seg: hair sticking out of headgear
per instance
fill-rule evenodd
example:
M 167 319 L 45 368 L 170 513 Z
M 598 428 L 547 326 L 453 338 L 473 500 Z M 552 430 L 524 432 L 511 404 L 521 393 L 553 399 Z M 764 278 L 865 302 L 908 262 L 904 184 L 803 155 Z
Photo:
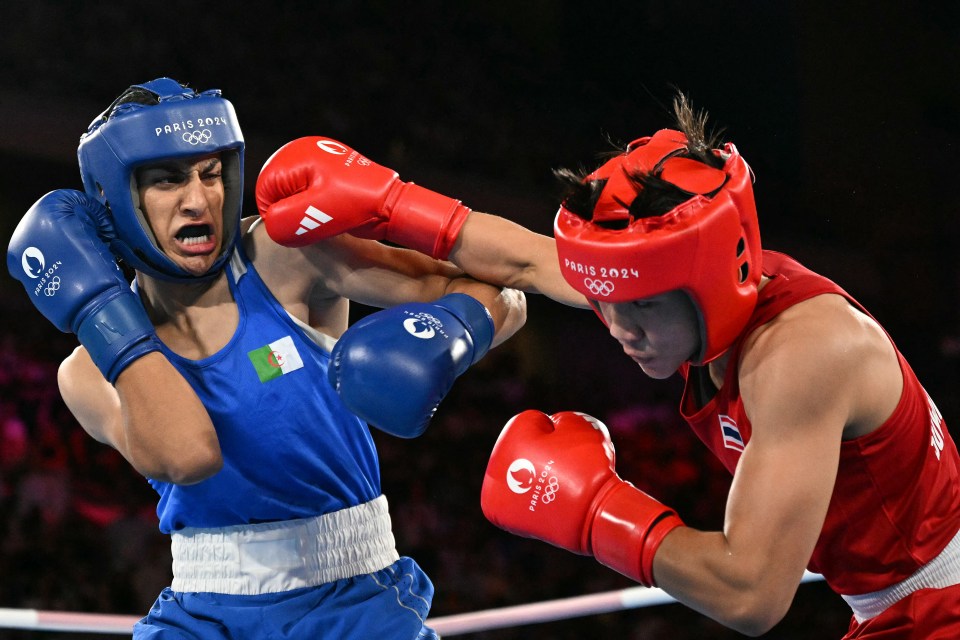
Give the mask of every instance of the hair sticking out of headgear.
M 130 266 L 149 275 L 171 281 L 198 281 L 215 277 L 226 263 L 238 239 L 243 195 L 243 172 L 244 140 L 233 107 L 216 88 L 198 93 L 169 78 L 160 78 L 143 84 L 131 86 L 91 123 L 79 143 L 78 156 L 81 175 L 86 193 L 104 203 L 111 212 L 117 237 L 111 244 L 111 249 Z M 176 265 L 159 247 L 139 203 L 135 174 L 137 167 L 163 160 L 220 153 L 225 197 L 223 206 L 224 232 L 221 253 L 209 271 L 201 276 L 195 276 Z
M 625 151 L 585 177 L 583 183 L 602 183 L 591 210 L 570 211 L 565 200 L 555 219 L 555 234 L 563 276 L 571 286 L 593 301 L 624 302 L 656 296 L 676 289 L 687 292 L 700 314 L 701 351 L 690 360 L 695 364 L 707 363 L 725 352 L 745 327 L 754 308 L 761 274 L 761 245 L 750 170 L 731 142 L 709 152 L 717 158 L 714 167 L 690 157 L 688 137 L 682 131 L 662 130 L 651 136 L 633 141 Z M 672 193 L 669 209 L 654 210 L 648 190 Z

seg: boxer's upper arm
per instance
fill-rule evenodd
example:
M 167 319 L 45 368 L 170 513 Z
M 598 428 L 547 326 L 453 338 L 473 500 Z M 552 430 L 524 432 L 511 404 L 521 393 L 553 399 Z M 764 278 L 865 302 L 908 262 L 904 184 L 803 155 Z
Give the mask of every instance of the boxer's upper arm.
M 58 371 L 58 383 L 64 402 L 84 430 L 97 441 L 121 449 L 122 440 L 122 417 L 120 401 L 116 389 L 106 381 L 97 369 L 83 347 L 77 347 L 61 364 Z

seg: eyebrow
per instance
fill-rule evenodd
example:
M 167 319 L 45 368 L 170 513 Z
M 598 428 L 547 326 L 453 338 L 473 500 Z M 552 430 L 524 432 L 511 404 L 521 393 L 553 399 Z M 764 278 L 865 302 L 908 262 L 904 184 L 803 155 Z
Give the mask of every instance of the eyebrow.
M 209 160 L 202 168 L 203 171 L 207 171 L 211 169 L 215 166 L 221 163 L 221 159 L 218 157 L 214 157 L 209 159 Z

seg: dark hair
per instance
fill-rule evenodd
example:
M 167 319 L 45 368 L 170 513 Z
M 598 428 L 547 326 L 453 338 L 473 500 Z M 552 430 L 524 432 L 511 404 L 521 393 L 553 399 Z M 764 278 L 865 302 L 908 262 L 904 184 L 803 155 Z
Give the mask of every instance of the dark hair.
M 122 104 L 133 103 L 148 105 L 154 105 L 159 104 L 159 99 L 155 94 L 140 87 L 130 87 L 121 94 L 114 102 L 112 106 L 114 108 Z
M 673 101 L 673 113 L 677 129 L 684 133 L 688 141 L 687 149 L 676 156 L 693 159 L 715 168 L 722 168 L 725 159 L 713 151 L 722 145 L 720 136 L 723 131 L 707 130 L 708 113 L 695 110 L 685 94 L 678 92 Z M 638 193 L 629 206 L 630 219 L 659 216 L 689 199 L 693 195 L 662 179 L 653 173 L 628 176 L 638 185 Z M 587 220 L 591 219 L 595 205 L 606 183 L 606 179 L 584 181 L 591 171 L 581 170 L 558 169 L 553 172 L 561 183 L 564 207 L 573 213 Z M 608 154 L 604 160 L 627 153 L 627 149 L 623 148 Z M 613 222 L 617 226 L 625 226 L 629 221 Z
M 102 113 L 99 120 L 104 121 L 109 120 L 112 116 L 115 110 L 122 105 L 131 103 L 151 106 L 159 104 L 159 98 L 155 93 L 137 86 L 131 86 L 123 91 Z M 180 84 L 184 89 L 189 88 L 184 84 Z

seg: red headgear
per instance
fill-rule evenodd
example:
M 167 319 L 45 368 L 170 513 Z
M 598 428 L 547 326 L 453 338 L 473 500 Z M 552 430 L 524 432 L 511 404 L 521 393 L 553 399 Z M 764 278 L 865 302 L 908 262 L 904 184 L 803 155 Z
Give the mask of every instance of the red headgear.
M 688 158 L 676 157 L 687 150 L 688 139 L 680 131 L 662 130 L 652 136 L 633 141 L 624 154 L 609 160 L 584 181 L 607 179 L 589 221 L 560 206 L 555 222 L 555 235 L 563 277 L 575 289 L 592 301 L 625 302 L 655 296 L 678 288 L 690 295 L 699 312 L 702 349 L 691 361 L 695 364 L 707 363 L 722 354 L 744 329 L 756 304 L 761 271 L 761 246 L 750 170 L 731 142 L 715 152 L 726 161 L 721 170 Z M 661 216 L 632 219 L 628 209 L 640 188 L 634 177 L 651 173 L 691 194 L 690 198 Z M 597 224 L 623 221 L 623 228 L 613 229 Z

